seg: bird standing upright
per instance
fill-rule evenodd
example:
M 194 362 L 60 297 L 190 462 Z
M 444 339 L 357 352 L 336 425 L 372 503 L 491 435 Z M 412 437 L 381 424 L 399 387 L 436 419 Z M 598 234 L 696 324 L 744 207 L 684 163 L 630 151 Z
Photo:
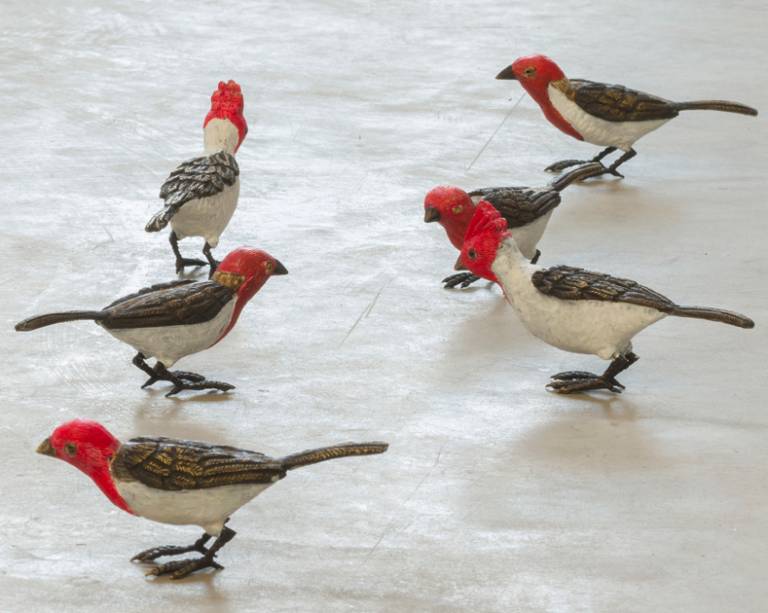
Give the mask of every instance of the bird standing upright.
M 490 203 L 481 202 L 478 206 L 463 243 L 461 257 L 465 265 L 475 274 L 495 280 L 501 285 L 506 299 L 515 310 L 526 328 L 535 336 L 551 345 L 570 352 L 592 354 L 612 362 L 601 376 L 579 370 L 555 374 L 548 387 L 555 392 L 564 393 L 603 389 L 618 393 L 624 388 L 615 377 L 639 359 L 632 351 L 632 338 L 646 327 L 669 315 L 710 320 L 745 328 L 754 328 L 754 321 L 742 315 L 720 309 L 680 306 L 662 295 L 634 281 L 567 266 L 544 268 L 532 264 L 524 257 L 507 228 L 506 222 Z
M 15 325 L 16 331 L 28 331 L 58 323 L 77 320 L 93 320 L 118 339 L 130 345 L 138 351 L 132 363 L 150 376 L 142 387 L 146 387 L 160 380 L 170 381 L 174 385 L 167 397 L 183 390 L 217 389 L 225 392 L 234 387 L 227 383 L 206 380 L 202 375 L 185 371 L 173 371 L 167 370 L 180 358 L 209 348 L 225 337 L 234 326 L 242 309 L 271 276 L 288 274 L 286 268 L 277 260 L 264 251 L 241 246 L 226 256 L 209 281 L 178 280 L 145 288 L 136 293 L 120 298 L 100 311 L 75 311 L 45 314 L 27 319 Z M 157 358 L 154 368 L 145 361 L 149 357 Z
M 162 546 L 146 550 L 134 556 L 133 561 L 151 562 L 160 557 L 199 552 L 202 557 L 178 560 L 155 566 L 147 575 L 169 575 L 177 580 L 204 568 L 224 568 L 214 560 L 218 551 L 237 534 L 225 525 L 232 514 L 293 469 L 341 457 L 379 454 L 388 450 L 386 442 L 347 443 L 305 451 L 274 459 L 263 454 L 233 447 L 159 437 L 140 437 L 122 443 L 100 424 L 93 421 L 76 419 L 60 425 L 37 448 L 38 453 L 61 459 L 77 468 L 90 477 L 113 504 L 131 514 L 167 524 L 200 526 L 205 532 L 193 545 L 184 547 Z M 206 542 L 215 537 L 213 544 L 206 548 Z
M 569 79 L 554 61 L 542 54 L 518 58 L 495 77 L 504 80 L 517 80 L 538 104 L 546 117 L 554 126 L 572 137 L 606 148 L 589 161 L 598 162 L 618 149 L 625 153 L 603 171 L 621 177 L 618 167 L 636 155 L 633 145 L 639 138 L 661 126 L 684 110 L 712 110 L 756 116 L 758 112 L 753 108 L 736 102 L 713 100 L 674 102 L 619 85 L 612 85 L 579 79 Z M 570 166 L 586 163 L 588 161 L 568 159 L 552 164 L 546 170 L 558 172 Z
M 425 222 L 439 222 L 453 245 L 460 251 L 477 203 L 481 200 L 489 202 L 500 212 L 524 256 L 536 264 L 541 253 L 537 247 L 553 211 L 561 202 L 560 192 L 574 182 L 601 175 L 605 168 L 599 163 L 584 165 L 555 179 L 550 185 L 537 188 L 516 186 L 478 189 L 468 193 L 458 187 L 440 186 L 432 189 L 425 197 Z M 445 287 L 450 288 L 460 285 L 464 288 L 481 278 L 471 273 L 461 272 L 444 278 Z
M 240 86 L 231 80 L 226 83 L 221 81 L 211 97 L 211 107 L 204 121 L 204 155 L 183 162 L 169 176 L 161 187 L 160 196 L 165 202 L 165 206 L 150 219 L 145 228 L 146 232 L 158 232 L 171 223 L 170 243 L 176 259 L 176 273 L 182 273 L 185 266 L 202 266 L 208 263 L 212 274 L 218 264 L 211 254 L 211 248 L 216 248 L 220 236 L 228 224 L 238 204 L 239 190 L 239 168 L 234 155 L 247 134 L 248 128 L 243 114 L 244 102 Z M 203 250 L 206 261 L 181 257 L 177 241 L 189 236 L 199 236 L 205 239 Z

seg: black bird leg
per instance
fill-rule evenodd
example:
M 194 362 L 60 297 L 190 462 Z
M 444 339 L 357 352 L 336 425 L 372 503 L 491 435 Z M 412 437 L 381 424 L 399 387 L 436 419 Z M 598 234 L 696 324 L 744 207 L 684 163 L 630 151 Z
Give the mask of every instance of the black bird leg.
M 606 172 L 618 177 L 622 178 L 625 176 L 616 170 L 619 166 L 637 155 L 637 152 L 631 147 L 630 150 L 626 152 L 621 156 L 612 164 L 606 169 Z
M 481 278 L 480 277 L 468 272 L 462 272 L 450 275 L 442 280 L 441 282 L 445 284 L 443 288 L 453 288 L 460 284 L 461 288 L 465 288 Z
M 171 231 L 169 238 L 169 241 L 176 259 L 176 263 L 175 265 L 177 274 L 182 273 L 186 266 L 203 266 L 207 264 L 203 260 L 192 258 L 184 258 L 181 254 L 178 245 L 178 238 L 175 232 Z
M 207 259 L 210 269 L 209 278 L 212 277 L 218 266 L 219 262 L 212 256 L 211 251 L 211 247 L 207 241 L 206 241 L 203 249 L 203 253 Z
M 551 377 L 552 381 L 547 385 L 547 389 L 562 394 L 566 394 L 593 390 L 606 389 L 612 392 L 619 393 L 626 388 L 614 378 L 620 373 L 628 368 L 640 358 L 630 351 L 626 354 L 619 356 L 612 361 L 602 375 L 597 375 L 583 371 L 568 371 L 559 373 Z
M 196 373 L 185 371 L 169 371 L 161 362 L 157 362 L 154 368 L 148 365 L 146 361 L 146 356 L 139 352 L 133 359 L 132 363 L 151 377 L 142 385 L 142 389 L 152 385 L 158 381 L 170 381 L 175 386 L 165 396 L 174 395 L 184 390 L 195 390 L 216 389 L 222 391 L 227 391 L 235 388 L 233 385 L 224 382 L 214 381 L 209 381 L 203 376 Z
M 214 559 L 220 549 L 236 535 L 236 532 L 225 526 L 222 531 L 207 551 L 199 558 L 177 560 L 156 566 L 146 573 L 148 575 L 157 576 L 170 574 L 171 579 L 181 579 L 198 570 L 208 568 L 221 569 L 224 567 L 217 563 Z
M 590 160 L 579 160 L 571 159 L 563 160 L 554 163 L 545 168 L 545 171 L 549 172 L 558 173 L 567 168 L 572 166 L 581 165 L 594 162 L 600 162 L 606 156 L 616 151 L 616 147 L 610 147 L 606 148 Z
M 539 250 L 537 248 L 533 258 L 530 261 L 531 264 L 536 264 L 538 261 L 541 255 L 541 251 Z
M 207 554 L 209 550 L 204 545 L 213 537 L 205 532 L 201 537 L 190 546 L 161 546 L 148 549 L 139 553 L 130 560 L 136 562 L 150 562 L 160 557 L 178 555 L 195 551 L 203 554 Z

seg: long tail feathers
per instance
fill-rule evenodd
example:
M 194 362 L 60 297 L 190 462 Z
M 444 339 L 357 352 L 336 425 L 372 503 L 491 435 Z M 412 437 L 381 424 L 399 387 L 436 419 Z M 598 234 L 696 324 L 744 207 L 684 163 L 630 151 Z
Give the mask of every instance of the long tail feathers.
M 701 101 L 692 101 L 676 103 L 677 110 L 711 110 L 757 116 L 758 112 L 756 109 L 739 103 L 729 101 L 715 100 L 705 100 Z
M 559 192 L 575 182 L 584 180 L 593 176 L 598 176 L 602 174 L 606 171 L 605 167 L 599 162 L 591 162 L 577 167 L 577 168 L 554 179 L 550 184 L 552 188 Z
M 173 214 L 169 214 L 169 209 L 166 208 L 156 213 L 145 226 L 145 232 L 158 232 L 167 226 Z
M 16 324 L 15 331 L 30 331 L 54 324 L 71 321 L 80 320 L 93 320 L 97 321 L 102 319 L 107 315 L 102 311 L 69 311 L 71 312 L 50 313 L 26 319 Z
M 676 316 L 702 319 L 719 322 L 747 329 L 753 328 L 755 324 L 753 320 L 743 315 L 737 313 L 713 308 L 677 306 L 669 313 Z
M 387 450 L 389 444 L 381 442 L 370 442 L 366 443 L 347 443 L 305 451 L 289 455 L 280 460 L 288 471 L 297 468 L 321 462 L 332 459 L 353 456 L 381 454 Z

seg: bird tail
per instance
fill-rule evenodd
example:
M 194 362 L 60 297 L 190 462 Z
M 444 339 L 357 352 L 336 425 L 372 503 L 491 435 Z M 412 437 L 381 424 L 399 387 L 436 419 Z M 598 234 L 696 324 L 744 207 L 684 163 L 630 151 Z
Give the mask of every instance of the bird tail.
M 286 456 L 280 460 L 286 469 L 289 470 L 321 462 L 332 459 L 351 456 L 371 455 L 384 453 L 388 447 L 388 443 L 378 442 L 369 442 L 367 443 L 347 443 L 300 452 Z
M 715 100 L 705 100 L 701 101 L 691 101 L 678 103 L 674 104 L 677 110 L 711 110 L 757 116 L 758 112 L 756 109 L 739 103 L 729 101 Z
M 749 329 L 753 328 L 755 324 L 753 320 L 743 315 L 733 312 L 725 310 L 712 308 L 676 306 L 668 313 L 676 316 L 694 318 L 720 322 L 742 328 Z
M 98 321 L 106 317 L 105 311 L 68 311 L 70 312 L 51 313 L 33 317 L 23 320 L 15 325 L 15 331 L 29 331 L 59 323 L 78 320 L 91 320 Z
M 164 209 L 156 213 L 145 226 L 145 232 L 157 232 L 165 228 L 173 215 L 172 209 L 168 208 L 164 208 Z
M 592 162 L 579 166 L 575 169 L 567 173 L 561 175 L 551 182 L 551 187 L 559 192 L 575 182 L 584 180 L 591 177 L 603 174 L 606 170 L 604 166 L 599 162 Z

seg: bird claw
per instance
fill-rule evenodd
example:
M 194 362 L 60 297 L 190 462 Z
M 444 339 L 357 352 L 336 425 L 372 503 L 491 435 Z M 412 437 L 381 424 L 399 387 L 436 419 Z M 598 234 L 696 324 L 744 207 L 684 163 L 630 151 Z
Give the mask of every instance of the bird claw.
M 454 288 L 459 284 L 461 288 L 465 288 L 481 278 L 480 277 L 471 273 L 461 272 L 449 276 L 440 281 L 445 284 L 443 288 Z
M 132 562 L 144 563 L 153 561 L 160 557 L 175 555 L 197 551 L 205 555 L 208 553 L 208 549 L 202 545 L 197 543 L 190 546 L 160 546 L 148 549 L 137 554 L 131 558 Z
M 225 392 L 235 388 L 234 385 L 218 381 L 210 381 L 203 379 L 189 384 L 182 379 L 178 383 L 174 381 L 174 387 L 164 396 L 170 397 L 175 395 L 182 391 L 188 390 L 192 391 L 199 390 L 213 389 Z
M 184 269 L 189 266 L 196 267 L 200 267 L 208 265 L 208 262 L 200 259 L 194 258 L 181 258 L 176 260 L 176 274 L 183 273 Z
M 620 393 L 626 388 L 613 377 L 608 378 L 588 372 L 582 371 L 568 371 L 556 374 L 551 377 L 552 381 L 545 387 L 550 391 L 561 394 L 567 394 L 593 390 L 598 390 L 605 389 L 614 393 Z
M 565 160 L 562 160 L 549 165 L 545 168 L 545 172 L 559 173 L 567 168 L 574 166 L 586 164 L 590 162 L 589 160 L 582 160 L 569 159 Z
M 144 576 L 153 576 L 170 575 L 171 579 L 176 580 L 184 578 L 196 571 L 208 568 L 213 568 L 219 570 L 225 568 L 219 564 L 211 557 L 206 555 L 200 558 L 194 559 L 185 559 L 173 561 L 155 566 L 146 572 Z

